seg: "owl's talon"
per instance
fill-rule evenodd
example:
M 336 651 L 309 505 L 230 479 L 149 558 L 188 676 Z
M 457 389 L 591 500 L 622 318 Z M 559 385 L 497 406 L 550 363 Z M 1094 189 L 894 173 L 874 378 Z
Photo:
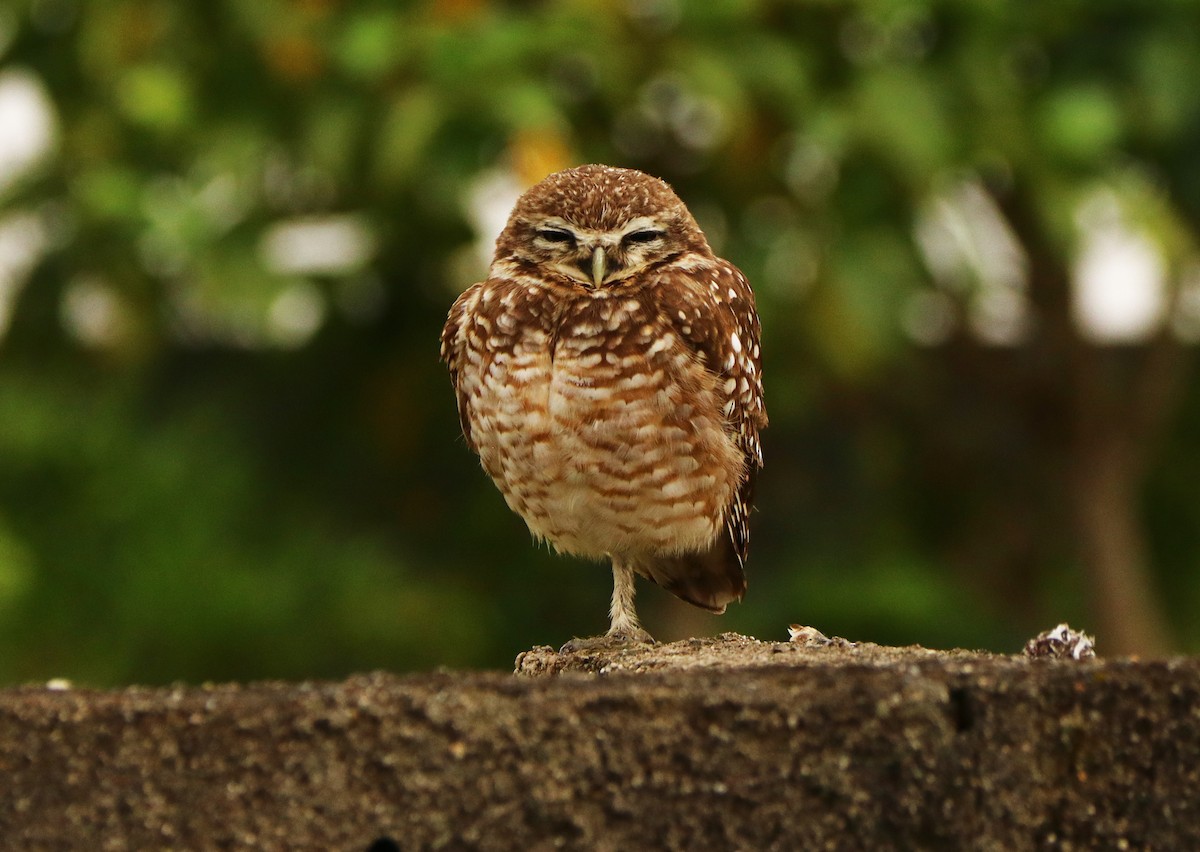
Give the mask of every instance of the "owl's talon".
M 599 636 L 584 638 L 574 638 L 563 645 L 558 653 L 567 654 L 594 651 L 611 650 L 633 645 L 643 644 L 650 645 L 657 644 L 651 635 L 643 629 L 639 628 L 635 630 L 625 630 L 611 631 Z

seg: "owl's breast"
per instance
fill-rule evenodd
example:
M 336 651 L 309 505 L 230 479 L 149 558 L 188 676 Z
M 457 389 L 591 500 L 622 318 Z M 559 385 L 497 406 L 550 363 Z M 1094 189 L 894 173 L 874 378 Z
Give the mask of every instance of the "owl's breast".
M 613 296 L 608 298 L 586 297 L 560 304 L 537 323 L 526 323 L 477 365 L 483 369 L 472 409 L 472 431 L 484 465 L 513 509 L 522 515 L 533 533 L 567 552 L 596 557 L 619 553 L 677 553 L 706 547 L 721 532 L 727 508 L 743 476 L 744 459 L 726 425 L 715 377 L 646 298 Z

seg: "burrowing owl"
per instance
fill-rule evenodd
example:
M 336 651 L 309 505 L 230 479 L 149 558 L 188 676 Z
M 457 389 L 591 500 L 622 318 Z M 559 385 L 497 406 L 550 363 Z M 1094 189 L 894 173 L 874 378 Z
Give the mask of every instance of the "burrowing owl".
M 689 210 L 665 182 L 636 171 L 589 164 L 551 175 L 520 197 L 499 239 L 487 280 L 470 287 L 453 305 L 441 337 L 441 352 L 453 379 L 463 434 L 512 509 L 522 517 L 535 537 L 549 541 L 558 551 L 594 559 L 610 557 L 614 576 L 610 631 L 595 641 L 652 641 L 639 624 L 634 607 L 634 574 L 645 576 L 689 603 L 717 613 L 744 594 L 749 512 L 756 471 L 763 465 L 758 431 L 767 425 L 760 371 L 760 327 L 752 291 L 739 269 L 715 256 Z

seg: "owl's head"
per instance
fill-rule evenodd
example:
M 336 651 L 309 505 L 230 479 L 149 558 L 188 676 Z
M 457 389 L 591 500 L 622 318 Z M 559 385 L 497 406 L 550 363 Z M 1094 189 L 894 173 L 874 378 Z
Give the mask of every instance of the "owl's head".
M 666 183 L 643 172 L 600 165 L 586 165 L 552 174 L 520 196 L 497 243 L 494 263 L 512 261 L 555 272 L 580 285 L 593 289 L 611 286 L 687 252 L 711 253 L 707 241 L 686 206 Z

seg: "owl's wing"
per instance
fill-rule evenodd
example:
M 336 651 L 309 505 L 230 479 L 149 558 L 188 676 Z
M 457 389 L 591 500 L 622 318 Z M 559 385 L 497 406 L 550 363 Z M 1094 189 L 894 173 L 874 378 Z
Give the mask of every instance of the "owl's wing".
M 456 394 L 456 399 L 461 428 L 468 447 L 473 451 L 478 451 L 472 438 L 468 411 L 468 389 L 462 375 L 462 366 L 468 357 L 467 350 L 468 343 L 467 332 L 471 314 L 477 309 L 483 284 L 478 282 L 459 296 L 451 308 L 440 338 L 440 352 L 442 360 L 447 364 Z
M 768 424 L 761 377 L 761 328 L 752 291 L 743 273 L 732 264 L 722 259 L 690 275 L 689 287 L 668 287 L 673 297 L 669 318 L 677 332 L 702 359 L 706 367 L 719 378 L 717 388 L 722 397 L 728 429 L 735 439 L 745 458 L 745 475 L 736 498 L 728 509 L 727 524 L 733 546 L 740 560 L 744 561 L 748 552 L 749 532 L 748 519 L 757 473 L 763 463 L 759 431 Z

